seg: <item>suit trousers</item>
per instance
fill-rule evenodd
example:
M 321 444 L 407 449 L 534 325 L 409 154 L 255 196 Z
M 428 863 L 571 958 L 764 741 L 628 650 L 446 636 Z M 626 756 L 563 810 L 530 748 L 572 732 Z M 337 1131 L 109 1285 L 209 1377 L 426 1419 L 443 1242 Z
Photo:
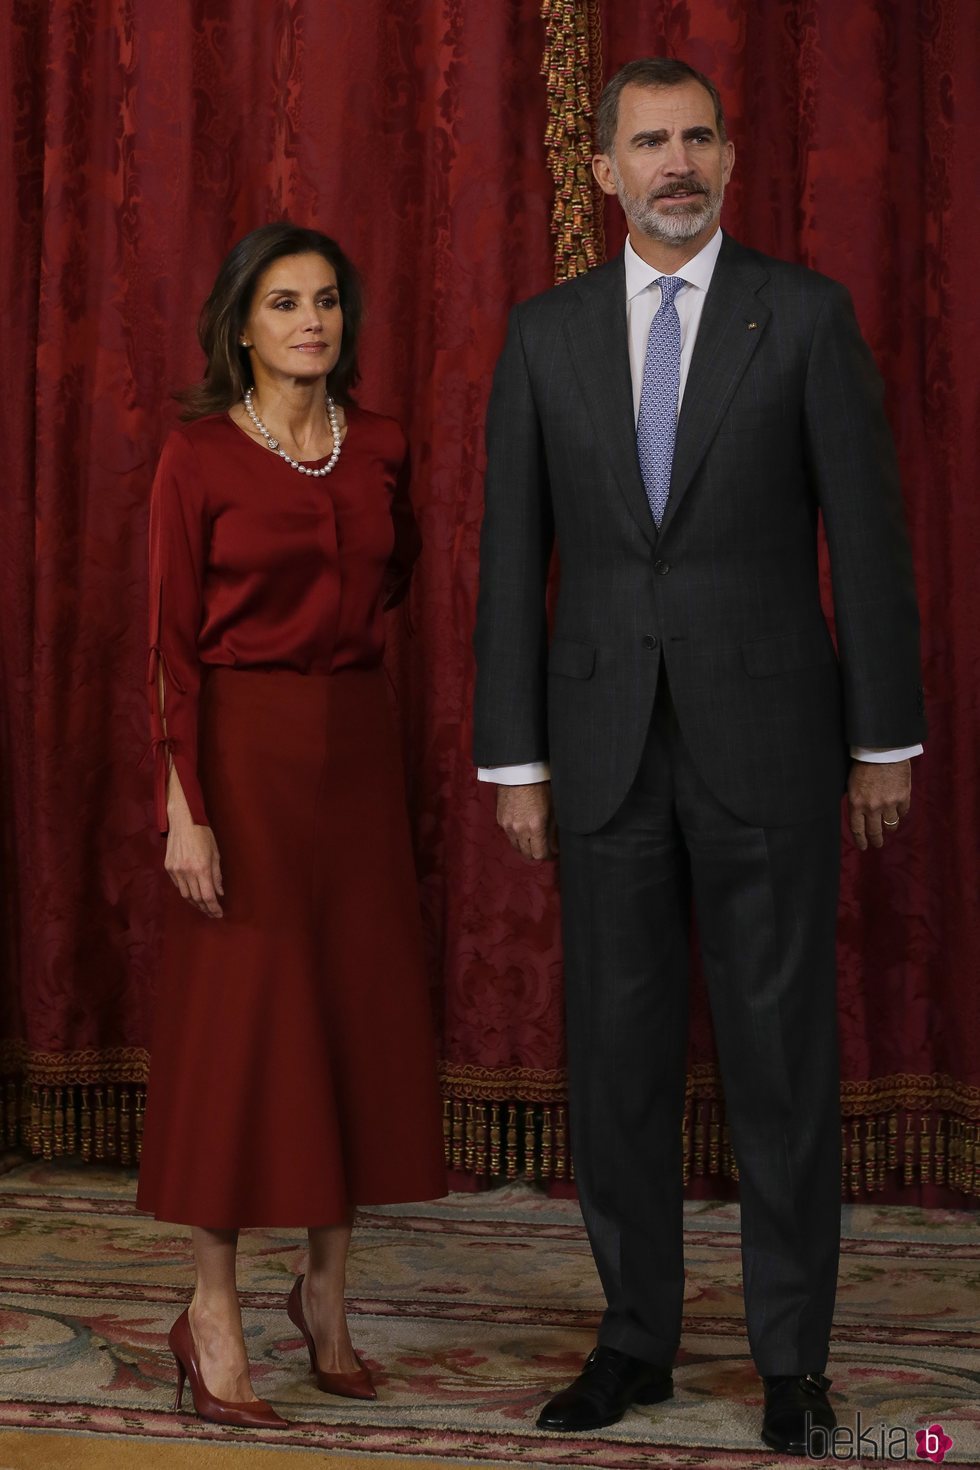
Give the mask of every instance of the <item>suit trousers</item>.
M 840 802 L 803 822 L 779 827 L 748 826 L 723 807 L 703 782 L 684 744 L 663 667 L 651 727 L 637 779 L 621 807 L 604 827 L 587 835 L 559 830 L 573 1154 L 584 1218 L 607 1302 L 598 1341 L 656 1364 L 671 1365 L 679 1344 L 683 1305 L 682 1125 L 685 1097 L 690 935 L 693 905 L 739 1177 L 743 1281 L 749 1344 L 762 1375 L 819 1372 L 825 1367 L 835 1299 L 840 1237 L 840 1138 L 835 949 L 840 859 Z

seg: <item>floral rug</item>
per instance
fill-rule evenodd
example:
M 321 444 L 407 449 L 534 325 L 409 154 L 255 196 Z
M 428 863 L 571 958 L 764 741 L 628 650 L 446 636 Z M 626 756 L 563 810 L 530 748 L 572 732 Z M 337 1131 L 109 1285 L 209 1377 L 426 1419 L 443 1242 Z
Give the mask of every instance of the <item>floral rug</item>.
M 610 1470 L 776 1466 L 782 1462 L 759 1444 L 760 1386 L 748 1356 L 741 1309 L 737 1206 L 700 1201 L 686 1206 L 687 1283 L 685 1329 L 672 1403 L 630 1412 L 611 1429 L 569 1440 L 538 1433 L 533 1422 L 543 1399 L 574 1375 L 593 1342 L 600 1304 L 598 1283 L 575 1203 L 547 1199 L 522 1182 L 483 1195 L 456 1195 L 436 1204 L 365 1210 L 359 1214 L 353 1242 L 349 1286 L 352 1333 L 380 1388 L 373 1405 L 328 1399 L 313 1387 L 301 1341 L 285 1314 L 285 1295 L 302 1261 L 302 1240 L 293 1232 L 253 1230 L 242 1235 L 240 1280 L 254 1385 L 292 1424 L 287 1432 L 222 1430 L 171 1410 L 175 1372 L 165 1344 L 168 1328 L 190 1295 L 191 1275 L 185 1234 L 135 1213 L 133 1173 L 64 1164 L 15 1163 L 0 1179 L 0 1470 L 49 1464 L 5 1454 L 37 1438 L 67 1446 L 104 1436 L 106 1448 L 129 1440 L 136 1468 L 139 1444 L 239 1444 L 241 1465 L 266 1463 L 260 1448 L 319 1455 L 326 1465 L 371 1464 L 370 1457 L 447 1464 L 606 1467 Z M 980 1234 L 975 1216 L 961 1212 L 861 1206 L 845 1210 L 845 1239 L 830 1373 L 841 1429 L 824 1463 L 938 1463 L 980 1465 Z

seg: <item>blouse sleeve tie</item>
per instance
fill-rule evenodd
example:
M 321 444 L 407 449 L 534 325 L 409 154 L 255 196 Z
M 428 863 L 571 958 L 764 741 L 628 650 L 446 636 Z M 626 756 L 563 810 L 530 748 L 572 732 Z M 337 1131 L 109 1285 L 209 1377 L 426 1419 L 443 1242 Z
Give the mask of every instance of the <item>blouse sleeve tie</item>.
M 181 693 L 186 692 L 184 686 L 174 673 L 160 644 L 152 644 L 149 649 L 147 668 L 147 682 L 151 687 L 151 740 L 139 764 L 152 757 L 154 768 L 154 802 L 158 828 L 163 832 L 167 826 L 167 799 L 169 773 L 177 742 L 164 729 L 165 709 L 161 710 L 157 686 L 160 670 L 163 670 L 164 690 L 168 684 Z
M 164 651 L 159 644 L 150 644 L 149 649 L 147 671 L 147 684 L 155 684 L 157 680 L 159 671 L 162 667 L 164 678 L 164 685 L 171 684 L 181 693 L 186 693 L 186 687 L 175 675 Z
M 175 746 L 175 740 L 162 731 L 154 733 L 139 762 L 140 767 L 149 759 L 153 759 L 154 769 L 154 804 L 160 830 L 166 830 L 167 796 L 168 779 L 171 761 Z

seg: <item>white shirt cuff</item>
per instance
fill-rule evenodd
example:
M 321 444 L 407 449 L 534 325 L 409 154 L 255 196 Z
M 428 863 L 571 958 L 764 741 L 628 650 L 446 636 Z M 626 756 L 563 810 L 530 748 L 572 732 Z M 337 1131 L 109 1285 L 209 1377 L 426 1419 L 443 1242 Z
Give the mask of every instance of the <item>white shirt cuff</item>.
M 534 784 L 550 780 L 550 765 L 546 762 L 539 761 L 516 765 L 486 768 L 478 768 L 477 774 L 480 781 L 504 785 Z M 893 749 L 851 747 L 851 758 L 872 763 L 894 763 L 923 754 L 923 746 L 918 744 L 913 746 Z
M 491 768 L 478 768 L 477 774 L 480 781 L 506 785 L 534 784 L 550 780 L 550 768 L 548 762 L 538 761 L 524 764 Z
M 873 763 L 893 763 L 913 758 L 923 753 L 923 747 L 920 743 L 914 746 L 892 749 L 868 748 L 852 746 L 850 752 L 852 759 Z

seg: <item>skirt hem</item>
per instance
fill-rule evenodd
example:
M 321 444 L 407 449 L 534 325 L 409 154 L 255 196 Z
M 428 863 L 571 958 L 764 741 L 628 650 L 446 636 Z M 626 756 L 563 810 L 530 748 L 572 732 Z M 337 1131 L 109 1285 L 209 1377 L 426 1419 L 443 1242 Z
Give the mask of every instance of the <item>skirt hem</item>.
M 292 1210 L 286 1215 L 275 1213 L 269 1218 L 264 1211 L 259 1212 L 245 1211 L 247 1218 L 216 1219 L 210 1214 L 207 1220 L 187 1218 L 188 1212 L 182 1209 L 172 1212 L 163 1205 L 161 1213 L 151 1205 L 136 1203 L 135 1208 L 139 1214 L 152 1216 L 157 1222 L 215 1230 L 254 1229 L 308 1229 L 327 1228 L 350 1223 L 353 1214 L 359 1209 L 408 1204 L 429 1204 L 448 1195 L 448 1180 L 444 1179 L 440 1193 L 384 1191 L 385 1198 L 361 1198 L 351 1202 L 349 1210 L 341 1214 L 331 1213 L 330 1218 L 294 1218 Z

